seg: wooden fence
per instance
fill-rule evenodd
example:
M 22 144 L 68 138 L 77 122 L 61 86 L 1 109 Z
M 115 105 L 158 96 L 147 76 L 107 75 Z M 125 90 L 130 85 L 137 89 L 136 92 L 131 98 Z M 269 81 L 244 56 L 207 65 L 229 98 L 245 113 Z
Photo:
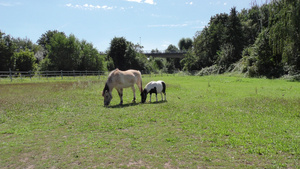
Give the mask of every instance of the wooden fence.
M 106 77 L 109 73 L 109 71 L 75 71 L 77 70 L 69 71 L 63 71 L 65 70 L 57 71 L 14 71 L 8 70 L 10 71 L 0 71 L 0 80 L 3 79 L 8 79 L 12 82 L 13 80 L 17 80 L 29 79 L 31 80 L 36 79 L 40 80 L 41 79 L 48 79 L 46 80 L 52 79 L 56 80 L 60 79 L 62 80 L 67 79 L 71 79 L 69 78 L 75 79 L 79 77 L 86 77 L 90 76 L 97 77 L 100 79 Z M 143 77 L 144 76 L 167 76 L 172 75 L 174 76 L 176 74 L 156 73 L 150 73 L 141 71 Z

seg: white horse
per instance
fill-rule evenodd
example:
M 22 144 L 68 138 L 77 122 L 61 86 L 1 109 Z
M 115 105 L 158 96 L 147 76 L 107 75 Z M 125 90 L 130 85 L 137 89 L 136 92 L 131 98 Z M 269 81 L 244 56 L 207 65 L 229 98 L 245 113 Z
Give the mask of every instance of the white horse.
M 161 94 L 161 98 L 163 101 L 163 97 L 162 93 L 164 94 L 165 98 L 164 100 L 166 101 L 166 86 L 165 82 L 160 80 L 161 81 L 152 81 L 147 84 L 144 89 L 142 93 L 141 94 L 142 99 L 142 103 L 146 103 L 145 102 L 147 98 L 147 94 L 150 93 L 150 103 L 151 101 L 151 97 L 152 93 L 155 93 L 156 95 L 156 102 L 158 101 L 157 98 L 157 93 L 160 93 Z
M 120 105 L 124 104 L 123 103 L 123 88 L 126 88 L 131 87 L 133 91 L 134 96 L 133 100 L 135 103 L 136 98 L 134 84 L 138 84 L 137 85 L 141 93 L 142 91 L 142 79 L 140 71 L 136 70 L 132 70 L 122 71 L 117 68 L 117 69 L 114 70 L 108 75 L 108 79 L 103 90 L 102 95 L 104 98 L 104 105 L 107 106 L 109 105 L 111 100 L 112 100 L 112 91 L 115 87 L 118 92 L 120 99 Z

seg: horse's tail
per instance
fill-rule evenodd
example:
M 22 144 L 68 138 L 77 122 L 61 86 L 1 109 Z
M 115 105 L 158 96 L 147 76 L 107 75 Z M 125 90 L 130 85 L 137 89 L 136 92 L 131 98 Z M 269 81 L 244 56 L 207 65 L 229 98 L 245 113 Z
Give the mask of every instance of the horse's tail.
M 162 93 L 165 93 L 166 91 L 166 85 L 163 81 L 161 82 L 163 87 Z
M 142 94 L 143 89 L 142 82 L 142 76 L 140 71 L 139 71 L 140 85 L 139 89 Z
M 143 89 L 142 82 L 142 76 L 140 71 L 137 70 L 133 72 L 134 74 L 137 78 L 137 84 L 141 93 L 142 93 Z

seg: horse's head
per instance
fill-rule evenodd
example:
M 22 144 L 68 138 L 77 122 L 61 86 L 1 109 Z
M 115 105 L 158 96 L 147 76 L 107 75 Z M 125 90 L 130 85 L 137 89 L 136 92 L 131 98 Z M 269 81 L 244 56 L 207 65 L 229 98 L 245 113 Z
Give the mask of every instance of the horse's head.
M 109 91 L 109 88 L 106 82 L 105 88 L 103 90 L 102 95 L 104 98 L 104 106 L 108 106 L 109 105 L 111 100 L 112 100 L 112 95 Z
M 107 90 L 103 92 L 102 95 L 104 98 L 104 106 L 108 106 L 110 103 L 112 99 L 112 94 L 108 91 Z
M 145 103 L 145 102 L 147 98 L 147 91 L 148 90 L 144 89 L 141 94 L 141 102 L 144 103 Z

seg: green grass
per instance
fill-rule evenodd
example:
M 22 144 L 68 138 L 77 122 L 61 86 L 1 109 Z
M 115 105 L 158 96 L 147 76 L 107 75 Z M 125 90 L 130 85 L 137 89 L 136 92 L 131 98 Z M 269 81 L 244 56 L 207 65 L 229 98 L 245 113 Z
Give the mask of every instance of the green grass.
M 204 77 L 188 76 L 143 77 L 143 85 L 152 80 L 164 80 L 167 85 L 167 102 L 163 102 L 140 104 L 140 96 L 135 104 L 131 103 L 132 97 L 132 92 L 129 88 L 124 90 L 124 106 L 118 106 L 119 98 L 115 89 L 113 93 L 113 100 L 108 108 L 103 106 L 103 99 L 101 94 L 105 81 L 96 79 L 70 79 L 65 81 L 17 82 L 10 83 L 4 82 L 0 83 L 0 168 L 179 168 L 293 168 L 300 168 L 300 83 L 281 80 L 255 79 L 225 76 L 208 76 Z M 156 100 L 154 94 L 151 100 Z

